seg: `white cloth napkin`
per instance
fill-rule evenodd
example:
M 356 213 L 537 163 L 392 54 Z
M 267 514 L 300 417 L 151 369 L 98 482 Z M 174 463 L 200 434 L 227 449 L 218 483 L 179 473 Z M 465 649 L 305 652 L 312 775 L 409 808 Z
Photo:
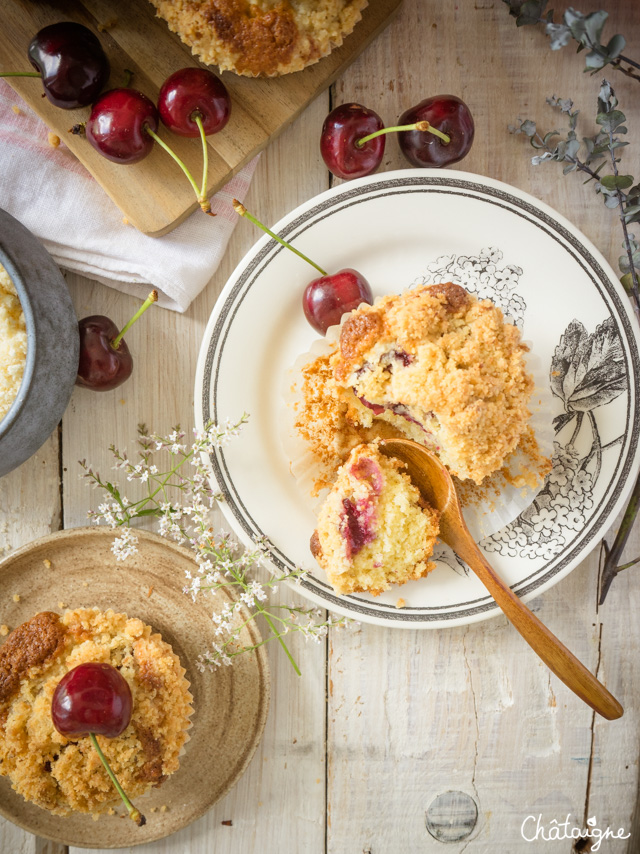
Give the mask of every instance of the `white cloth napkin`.
M 37 235 L 60 266 L 144 299 L 153 287 L 159 290 L 159 305 L 183 312 L 211 279 L 224 253 L 229 238 L 238 219 L 230 204 L 233 198 L 244 199 L 256 164 L 257 157 L 211 199 L 212 210 L 218 215 L 213 219 L 197 212 L 168 234 L 159 238 L 148 237 L 123 222 L 123 215 L 63 142 L 55 149 L 48 142 L 48 129 L 8 84 L 0 79 L 0 206 Z

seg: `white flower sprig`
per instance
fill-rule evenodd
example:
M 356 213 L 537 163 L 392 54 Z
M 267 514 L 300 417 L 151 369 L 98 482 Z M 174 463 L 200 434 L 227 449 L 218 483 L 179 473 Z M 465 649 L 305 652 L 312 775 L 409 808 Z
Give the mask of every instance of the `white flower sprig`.
M 274 639 L 280 642 L 296 672 L 300 671 L 283 639 L 287 633 L 296 632 L 319 643 L 330 627 L 344 625 L 345 619 L 324 618 L 321 610 L 293 605 L 268 604 L 269 592 L 286 579 L 301 581 L 305 570 L 277 571 L 267 559 L 272 548 L 265 538 L 256 539 L 252 548 L 244 549 L 225 531 L 214 532 L 210 524 L 210 511 L 223 497 L 212 489 L 208 477 L 206 458 L 239 434 L 248 417 L 245 413 L 235 425 L 228 420 L 223 427 L 209 421 L 202 432 L 194 430 L 194 440 L 188 448 L 186 434 L 176 426 L 167 437 L 148 433 L 144 424 L 138 428 L 138 458 L 135 462 L 113 445 L 109 448 L 115 459 L 114 469 L 126 477 L 126 481 L 139 481 L 147 493 L 137 501 L 129 500 L 115 483 L 103 479 L 84 460 L 79 463 L 84 470 L 83 477 L 107 493 L 108 499 L 88 515 L 95 523 L 121 529 L 112 546 L 116 560 L 123 561 L 137 552 L 138 539 L 131 527 L 134 519 L 157 518 L 160 535 L 190 547 L 194 551 L 197 568 L 195 572 L 188 571 L 184 592 L 194 598 L 209 591 L 234 591 L 221 611 L 212 614 L 217 640 L 198 657 L 197 666 L 201 671 L 231 664 L 234 657 Z M 243 628 L 259 615 L 266 621 L 270 633 L 261 643 L 252 646 L 242 645 L 240 638 Z M 261 582 L 256 576 L 261 567 L 268 569 Z M 248 620 L 241 612 L 245 607 L 250 613 Z

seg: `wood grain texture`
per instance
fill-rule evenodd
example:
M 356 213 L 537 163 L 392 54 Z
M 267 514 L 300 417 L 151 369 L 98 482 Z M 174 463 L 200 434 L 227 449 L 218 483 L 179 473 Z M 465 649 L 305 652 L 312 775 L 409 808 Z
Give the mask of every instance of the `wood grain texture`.
M 4 5 L 0 41 L 3 70 L 19 70 L 28 66 L 26 51 L 33 34 L 44 25 L 67 19 L 77 20 L 96 32 L 111 62 L 110 89 L 125 84 L 125 68 L 133 72 L 133 86 L 155 101 L 162 82 L 179 67 L 199 65 L 188 49 L 155 14 L 155 8 L 146 0 L 84 0 L 83 4 L 64 0 L 35 4 L 28 0 L 10 0 Z M 301 72 L 272 79 L 249 79 L 228 72 L 221 76 L 232 98 L 232 113 L 228 125 L 218 134 L 208 138 L 209 158 L 208 193 L 212 194 L 294 120 L 301 111 L 342 72 L 388 22 L 402 0 L 376 0 L 363 11 L 363 17 L 350 36 L 326 58 Z M 87 120 L 90 109 L 60 110 L 43 97 L 40 81 L 32 78 L 7 78 L 10 83 L 52 130 L 65 139 L 66 144 L 87 168 L 135 227 L 151 236 L 166 233 L 199 207 L 189 183 L 178 167 L 158 145 L 141 163 L 124 167 L 106 160 L 81 137 L 68 134 L 70 126 Z M 164 139 L 187 166 L 199 185 L 202 168 L 201 139 L 185 139 L 161 130 Z M 114 21 L 107 31 L 99 32 L 99 25 Z
M 478 806 L 478 820 L 470 836 L 445 848 L 452 854 L 573 854 L 571 841 L 525 843 L 519 830 L 525 817 L 541 814 L 546 825 L 569 814 L 578 824 L 594 814 L 600 827 L 640 827 L 637 811 L 640 741 L 637 665 L 640 643 L 638 567 L 627 571 L 615 580 L 604 607 L 596 609 L 598 564 L 595 554 L 555 587 L 530 603 L 536 614 L 602 680 L 626 708 L 621 721 L 602 722 L 550 674 L 502 617 L 466 628 L 429 632 L 393 631 L 366 625 L 332 633 L 329 649 L 329 697 L 325 704 L 324 649 L 301 644 L 294 648 L 304 675 L 299 680 L 275 647 L 269 650 L 273 679 L 273 705 L 260 751 L 237 786 L 211 813 L 180 834 L 140 850 L 140 854 L 289 854 L 399 854 L 446 851 L 426 830 L 426 811 L 437 796 L 451 789 L 468 794 Z M 475 147 L 459 167 L 509 182 L 551 204 L 591 238 L 615 267 L 621 240 L 617 220 L 576 176 L 563 177 L 557 164 L 531 168 L 525 139 L 510 137 L 504 128 L 518 116 L 535 118 L 544 130 L 555 126 L 557 115 L 543 102 L 547 95 L 571 96 L 581 110 L 579 131 L 592 134 L 598 78 L 582 74 L 582 57 L 571 49 L 550 53 L 544 33 L 532 28 L 517 29 L 500 0 L 461 0 L 457 4 L 423 0 L 405 0 L 397 18 L 335 85 L 334 104 L 356 99 L 392 121 L 407 107 L 432 93 L 451 92 L 467 99 L 476 119 Z M 77 479 L 76 460 L 85 456 L 107 472 L 109 442 L 132 448 L 137 420 L 161 431 L 178 421 L 191 426 L 193 377 L 201 335 L 216 294 L 257 235 L 240 222 L 215 279 L 184 316 L 153 309 L 127 339 L 138 362 L 131 381 L 119 391 L 99 396 L 76 390 L 63 424 L 64 525 L 84 525 L 87 506 L 99 497 Z M 270 223 L 330 184 L 317 148 L 317 134 L 329 104 L 322 96 L 263 154 L 246 205 Z M 33 461 L 0 482 L 0 524 L 6 521 L 10 547 L 46 532 L 59 518 L 55 496 L 57 441 L 51 440 L 51 469 L 42 472 Z M 74 276 L 73 293 L 80 314 L 105 312 L 120 322 L 129 316 L 136 301 Z M 606 5 L 611 15 L 604 36 L 624 32 L 632 56 L 640 54 L 640 25 L 635 4 L 617 0 L 585 0 L 578 7 L 589 12 Z M 631 172 L 638 160 L 640 125 L 637 83 L 610 72 L 634 141 L 622 154 Z M 58 854 L 3 822 L 0 826 L 0 850 L 17 854 Z M 637 854 L 640 834 L 602 844 L 606 854 Z M 383 170 L 406 166 L 395 141 L 388 139 Z M 637 555 L 640 543 L 637 529 L 625 553 L 629 560 Z M 280 111 L 282 105 L 257 97 L 256 109 Z
M 363 625 L 357 634 L 335 634 L 331 641 L 328 746 L 328 852 L 339 854 L 364 851 L 403 854 L 408 851 L 439 852 L 443 847 L 425 829 L 425 810 L 439 793 L 457 789 L 475 798 L 480 813 L 470 837 L 446 847 L 453 852 L 571 852 L 571 840 L 530 845 L 521 835 L 522 821 L 530 814 L 542 814 L 545 824 L 571 816 L 576 826 L 595 813 L 599 827 L 630 828 L 637 801 L 639 743 L 637 713 L 639 697 L 631 683 L 640 630 L 633 614 L 638 580 L 628 577 L 598 613 L 596 606 L 598 562 L 592 555 L 566 579 L 530 605 L 540 619 L 601 679 L 626 708 L 624 718 L 615 722 L 600 721 L 543 666 L 502 618 L 453 631 L 393 633 Z M 334 103 L 356 100 L 377 111 L 389 125 L 405 108 L 434 93 L 456 93 L 468 103 L 476 121 L 476 139 L 469 156 L 455 167 L 506 181 L 549 203 L 587 234 L 616 267 L 621 239 L 618 221 L 576 176 L 563 177 L 556 163 L 532 168 L 526 141 L 505 131 L 517 116 L 534 118 L 545 132 L 562 123 L 544 100 L 550 94 L 572 98 L 580 109 L 579 134 L 593 134 L 598 80 L 582 73 L 583 61 L 571 48 L 551 53 L 543 32 L 534 28 L 517 29 L 503 3 L 466 0 L 455 5 L 407 0 L 398 18 L 334 86 Z M 638 160 L 640 125 L 637 82 L 612 71 L 608 72 L 629 122 L 631 145 L 623 153 L 630 172 Z M 606 6 L 611 15 L 605 35 L 623 32 L 631 45 L 640 48 L 640 21 L 631 3 L 581 3 L 585 13 Z M 387 141 L 383 169 L 403 168 L 406 162 L 392 139 Z M 607 841 L 613 854 L 633 854 L 628 840 Z M 372 82 L 372 68 L 383 69 Z M 558 16 L 568 4 L 554 7 Z M 626 554 L 636 556 L 632 543 Z
M 219 854 L 256 851 L 323 851 L 325 830 L 325 647 L 293 638 L 291 648 L 303 674 L 298 677 L 278 646 L 268 647 L 272 681 L 271 706 L 263 740 L 247 771 L 233 791 L 198 822 L 162 842 L 130 850 L 146 854 L 209 854 L 213 849 Z M 242 255 L 253 245 L 258 235 L 250 223 L 242 221 L 233 233 L 228 250 L 214 280 L 184 315 L 153 309 L 126 336 L 135 360 L 134 372 L 127 384 L 111 393 L 95 394 L 77 388 L 63 422 L 63 452 L 68 469 L 65 475 L 65 527 L 86 524 L 86 510 L 100 502 L 100 495 L 78 479 L 77 459 L 87 457 L 100 472 L 109 472 L 110 458 L 107 448 L 113 441 L 133 452 L 137 423 L 144 420 L 153 431 L 166 431 L 179 422 L 189 433 L 193 426 L 193 386 L 199 344 L 216 297 Z M 282 134 L 259 164 L 245 204 L 265 221 L 272 222 L 311 195 L 326 189 L 326 172 L 319 168 L 319 155 L 313 134 L 301 135 L 295 127 Z M 135 309 L 136 300 L 74 276 L 72 293 L 78 315 L 97 312 L 123 320 Z M 329 103 L 326 96 L 310 107 L 307 118 L 313 126 L 321 124 Z M 227 527 L 218 511 L 213 522 L 218 527 Z M 281 596 L 288 602 L 296 595 L 286 591 Z M 71 849 L 72 854 L 80 854 L 82 849 Z M 232 419 L 242 413 L 227 413 Z
M 57 429 L 50 438 L 36 454 L 16 470 L 0 478 L 0 557 L 35 539 L 57 530 L 61 527 L 61 492 L 59 478 L 59 437 Z M 0 851 L 15 854 L 66 854 L 66 848 L 51 842 L 52 847 L 45 851 L 40 848 L 37 838 L 4 819 L 0 819 Z M 9 590 L 0 581 L 0 623 L 14 628 L 8 616 L 8 609 L 15 593 L 28 600 L 28 590 Z

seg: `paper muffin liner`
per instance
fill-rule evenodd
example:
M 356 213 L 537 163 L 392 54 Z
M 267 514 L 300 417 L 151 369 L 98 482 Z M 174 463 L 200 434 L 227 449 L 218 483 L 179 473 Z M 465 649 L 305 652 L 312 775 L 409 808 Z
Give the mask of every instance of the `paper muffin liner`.
M 328 492 L 328 487 L 316 493 L 315 482 L 328 478 L 326 468 L 295 428 L 296 413 L 303 400 L 303 369 L 320 356 L 331 354 L 338 344 L 342 324 L 329 327 L 325 338 L 314 340 L 309 350 L 298 357 L 286 373 L 283 385 L 283 430 L 281 435 L 283 448 L 302 500 L 317 515 Z M 497 473 L 480 487 L 470 486 L 467 480 L 459 490 L 465 520 L 472 535 L 477 542 L 495 533 L 511 522 L 527 508 L 544 486 L 544 475 L 539 477 L 536 485 L 516 485 Z M 529 348 L 526 358 L 526 366 L 534 381 L 534 388 L 529 403 L 531 414 L 529 422 L 536 440 L 540 457 L 550 458 L 553 452 L 552 395 L 549 386 L 548 370 L 534 351 L 531 341 L 523 341 Z M 521 472 L 531 470 L 527 455 L 519 447 L 504 462 L 511 475 L 510 481 Z

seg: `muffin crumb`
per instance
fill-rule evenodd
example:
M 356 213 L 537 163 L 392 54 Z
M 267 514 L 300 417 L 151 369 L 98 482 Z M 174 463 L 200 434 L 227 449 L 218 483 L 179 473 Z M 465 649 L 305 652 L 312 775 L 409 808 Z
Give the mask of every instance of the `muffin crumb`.
M 189 736 L 192 696 L 180 661 L 169 645 L 142 620 L 92 608 L 66 611 L 62 617 L 52 612 L 39 613 L 13 631 L 0 647 L 0 775 L 10 777 L 14 789 L 26 799 L 61 817 L 75 811 L 94 815 L 112 814 L 120 799 L 87 737 L 67 738 L 55 730 L 50 712 L 53 694 L 61 678 L 70 670 L 85 662 L 104 662 L 116 667 L 130 686 L 134 702 L 130 723 L 118 738 L 97 737 L 102 750 L 128 796 L 134 799 L 161 783 L 179 767 L 179 755 Z

